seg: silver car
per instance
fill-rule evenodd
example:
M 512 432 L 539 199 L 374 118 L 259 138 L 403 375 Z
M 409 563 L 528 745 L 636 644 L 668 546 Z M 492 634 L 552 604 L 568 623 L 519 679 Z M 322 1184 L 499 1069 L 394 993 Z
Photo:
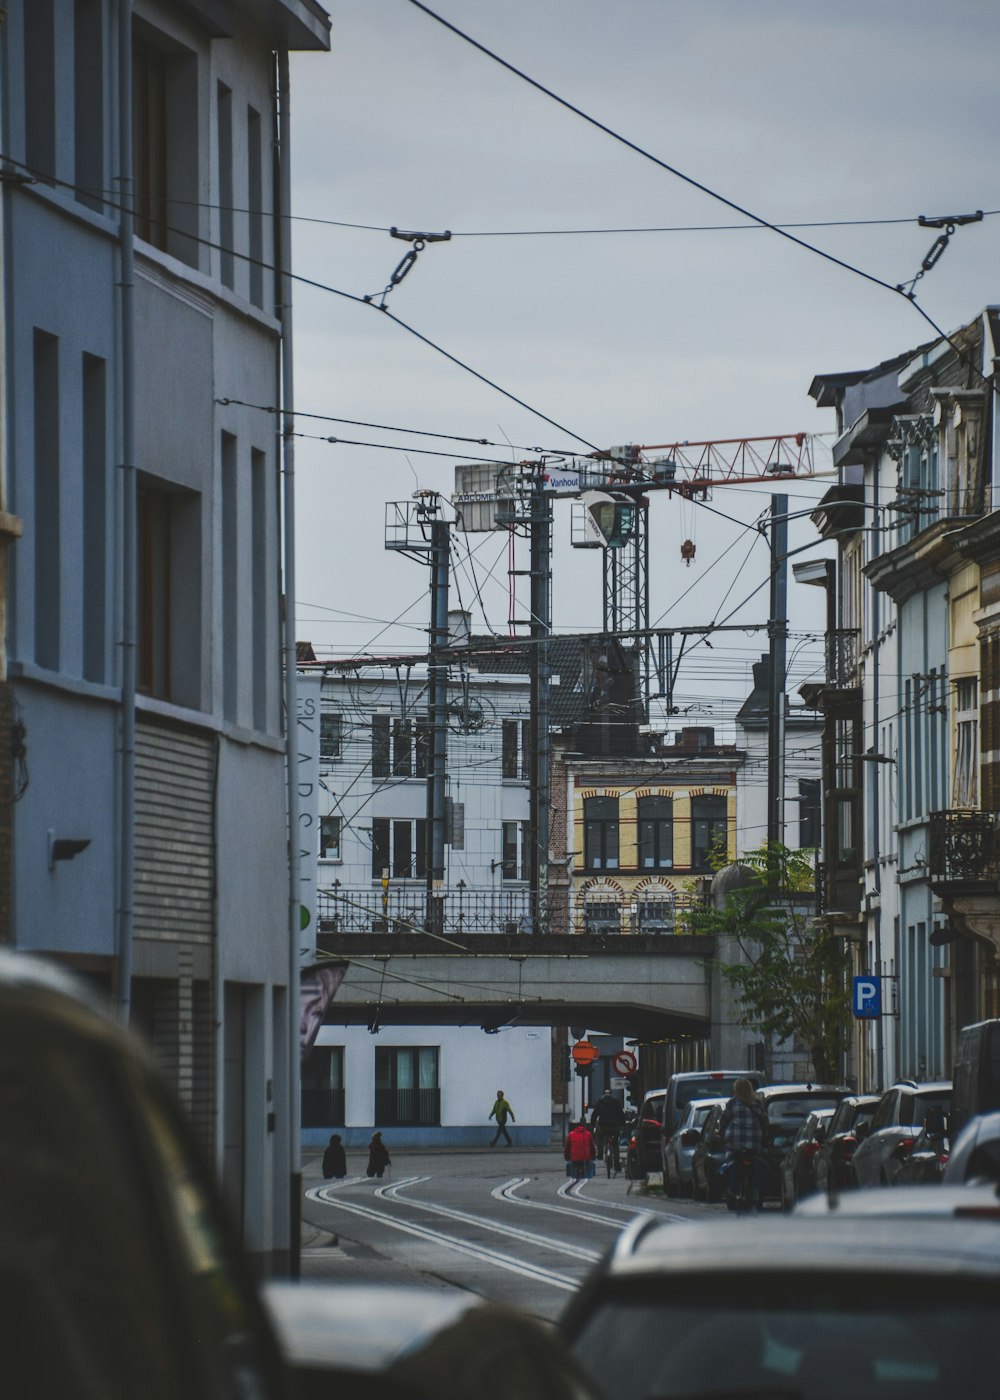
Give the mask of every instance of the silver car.
M 688 1104 L 674 1132 L 664 1140 L 663 1154 L 664 1172 L 664 1188 L 668 1196 L 673 1197 L 690 1194 L 692 1187 L 692 1163 L 695 1150 L 711 1110 L 716 1104 L 725 1103 L 726 1099 L 712 1098 L 694 1099 Z

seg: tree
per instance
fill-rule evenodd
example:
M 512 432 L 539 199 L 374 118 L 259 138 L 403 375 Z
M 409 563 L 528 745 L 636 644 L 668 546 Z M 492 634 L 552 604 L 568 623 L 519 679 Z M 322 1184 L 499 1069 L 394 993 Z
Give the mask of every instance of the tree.
M 713 964 L 738 993 L 742 1024 L 747 1028 L 783 1041 L 796 1037 L 808 1048 L 817 1081 L 833 1083 L 839 1076 L 839 1057 L 845 1047 L 851 1018 L 848 983 L 849 957 L 844 941 L 815 919 L 813 904 L 814 871 L 810 853 L 773 844 L 745 854 L 737 863 L 743 877 L 728 888 L 720 905 L 693 916 L 695 931 L 729 936 L 737 940 L 745 960 L 736 964 L 717 960 Z

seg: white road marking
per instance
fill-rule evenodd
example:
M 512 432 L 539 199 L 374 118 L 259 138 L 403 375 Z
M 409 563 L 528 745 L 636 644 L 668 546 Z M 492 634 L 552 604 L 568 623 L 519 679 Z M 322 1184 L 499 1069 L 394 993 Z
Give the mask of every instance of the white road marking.
M 623 1203 L 601 1200 L 586 1203 L 627 1213 L 634 1217 L 642 1215 L 651 1215 L 675 1223 L 689 1221 L 691 1218 L 675 1213 L 655 1210 L 651 1208 L 630 1206 Z M 579 1189 L 570 1195 L 570 1188 L 576 1183 L 569 1181 L 559 1188 L 558 1194 L 568 1198 L 580 1200 L 584 1199 L 582 1194 L 586 1181 L 579 1183 Z
M 601 1257 L 600 1252 L 581 1246 L 576 1246 L 490 1219 L 441 1205 L 422 1202 L 406 1197 L 404 1203 L 412 1208 L 475 1226 L 501 1235 L 513 1240 L 517 1240 L 588 1262 L 595 1262 Z M 387 1199 L 403 1199 L 396 1195 L 403 1188 L 432 1178 L 424 1176 L 378 1188 L 374 1194 Z
M 522 1176 L 514 1178 L 502 1186 L 494 1188 L 491 1193 L 494 1198 L 506 1200 L 523 1208 L 531 1208 L 570 1216 L 579 1221 L 583 1220 L 621 1230 L 625 1228 L 625 1224 L 618 1220 L 614 1220 L 594 1214 L 589 1210 L 581 1210 L 549 1203 L 522 1199 L 512 1193 L 530 1182 L 531 1178 Z M 638 1210 L 632 1214 L 644 1214 L 649 1212 Z
M 573 1278 L 490 1249 L 461 1240 L 413 1223 L 393 1218 L 385 1212 L 342 1199 L 324 1186 L 306 1190 L 307 1199 L 315 1200 L 336 1209 L 416 1237 L 490 1265 L 568 1292 L 576 1291 L 579 1283 Z

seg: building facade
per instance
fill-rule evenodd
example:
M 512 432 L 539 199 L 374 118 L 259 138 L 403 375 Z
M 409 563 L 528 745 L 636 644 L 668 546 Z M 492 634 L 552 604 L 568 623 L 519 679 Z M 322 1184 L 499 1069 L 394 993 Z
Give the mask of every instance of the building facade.
M 267 1267 L 290 1249 L 290 1057 L 294 1012 L 289 998 L 287 815 L 282 697 L 280 446 L 273 417 L 238 404 L 277 405 L 284 342 L 279 285 L 282 172 L 288 153 L 287 51 L 329 47 L 329 20 L 315 0 L 18 0 L 6 6 L 3 38 L 4 441 L 10 506 L 25 526 L 11 552 L 8 667 L 18 745 L 13 782 L 11 943 L 70 964 L 116 1001 L 148 1038 L 217 1166 L 248 1249 Z

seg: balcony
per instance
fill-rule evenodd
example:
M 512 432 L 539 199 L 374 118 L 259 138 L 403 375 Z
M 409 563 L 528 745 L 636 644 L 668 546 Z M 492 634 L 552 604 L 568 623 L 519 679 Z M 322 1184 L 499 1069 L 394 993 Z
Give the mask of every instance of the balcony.
M 435 1126 L 440 1124 L 440 1090 L 436 1088 L 398 1087 L 394 1088 L 376 1087 L 375 1096 L 375 1123 L 384 1127 L 430 1125 Z
M 380 889 L 341 889 L 321 891 L 317 897 L 320 932 L 338 934 L 411 934 L 425 931 L 440 935 L 548 933 L 547 920 L 539 917 L 540 899 L 527 888 L 451 889 L 434 893 L 429 907 L 425 888 L 416 885 L 392 888 L 384 895 Z
M 858 629 L 834 629 L 826 633 L 825 640 L 826 662 L 826 682 L 828 686 L 843 689 L 851 688 L 859 684 L 859 643 L 860 635 Z
M 930 813 L 930 880 L 935 892 L 946 897 L 967 894 L 1000 893 L 1000 813 L 969 810 L 945 810 Z

